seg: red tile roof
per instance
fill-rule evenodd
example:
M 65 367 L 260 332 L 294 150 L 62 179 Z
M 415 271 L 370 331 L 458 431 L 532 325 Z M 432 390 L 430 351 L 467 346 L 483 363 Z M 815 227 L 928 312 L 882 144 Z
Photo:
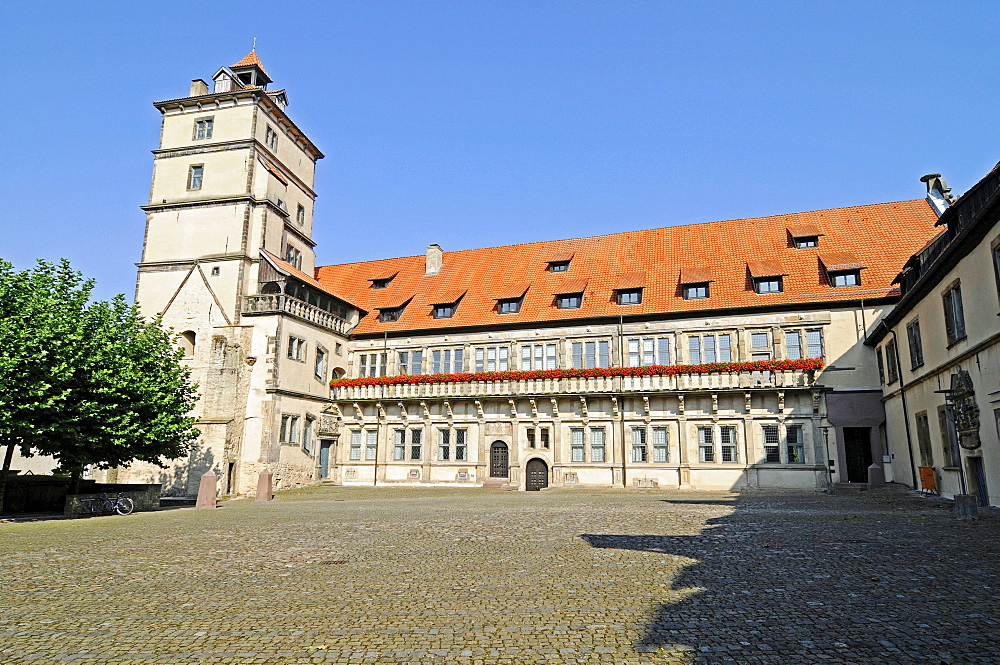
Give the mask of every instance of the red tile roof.
M 552 284 L 552 294 L 573 294 L 585 292 L 589 281 L 587 278 L 581 278 L 577 279 L 562 279 Z
M 645 286 L 646 278 L 645 272 L 634 272 L 621 275 L 615 283 L 614 288 L 616 290 L 625 290 L 642 288 Z
M 256 53 L 254 49 L 238 62 L 230 67 L 233 68 L 253 66 L 257 67 L 266 74 L 267 73 Z
M 689 268 L 681 268 L 678 284 L 696 284 L 713 282 L 711 268 L 707 267 L 693 267 Z
M 824 235 L 813 225 L 802 225 L 800 226 L 788 227 L 788 232 L 791 237 L 795 238 L 814 237 Z
M 261 250 L 261 253 L 278 271 L 296 278 L 306 284 L 345 302 L 354 307 L 367 311 L 365 307 L 357 304 L 359 301 L 348 298 L 332 290 L 327 286 L 303 272 L 288 262 L 265 250 Z
M 425 276 L 425 254 L 317 268 L 317 279 L 329 289 L 369 311 L 414 297 L 397 321 L 381 323 L 376 315 L 365 316 L 354 332 L 359 335 L 401 331 L 431 332 L 469 326 L 527 324 L 594 317 L 610 317 L 708 311 L 731 308 L 772 307 L 776 305 L 886 297 L 898 293 L 890 282 L 908 258 L 938 232 L 935 213 L 924 199 L 627 232 L 592 237 L 446 252 L 438 275 Z M 820 253 L 850 252 L 866 266 L 866 290 L 832 288 L 817 259 Z M 747 281 L 747 264 L 764 260 L 779 263 L 785 276 L 783 293 L 756 295 Z M 692 267 L 707 269 L 714 281 L 710 299 L 684 300 L 677 288 L 679 271 Z M 646 272 L 642 303 L 621 307 L 612 295 L 621 276 Z M 451 288 L 468 290 L 452 318 L 433 319 L 431 296 Z M 789 247 L 787 229 L 812 225 L 825 233 L 819 248 L 796 249 Z M 568 280 L 588 280 L 580 309 L 557 309 L 552 294 L 566 292 Z M 520 312 L 498 315 L 495 300 L 525 295 Z M 550 273 L 545 264 L 567 251 L 574 256 L 567 272 Z M 371 289 L 371 277 L 398 272 L 386 289 Z
M 838 252 L 834 253 L 824 252 L 818 257 L 828 271 L 835 271 L 854 270 L 861 269 L 866 267 L 852 252 Z
M 747 267 L 752 277 L 759 277 L 782 276 L 787 274 L 778 261 L 770 260 L 763 260 L 761 261 L 747 261 Z

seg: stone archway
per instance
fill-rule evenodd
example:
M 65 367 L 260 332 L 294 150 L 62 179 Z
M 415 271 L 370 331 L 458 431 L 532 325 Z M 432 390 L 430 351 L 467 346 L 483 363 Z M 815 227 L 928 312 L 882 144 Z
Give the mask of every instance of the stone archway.
M 507 445 L 504 441 L 497 440 L 492 443 L 490 447 L 490 477 L 495 478 L 509 478 L 509 450 Z
M 541 459 L 537 458 L 533 458 L 527 462 L 526 469 L 526 485 L 525 489 L 528 491 L 536 491 L 549 486 L 549 473 L 547 464 Z

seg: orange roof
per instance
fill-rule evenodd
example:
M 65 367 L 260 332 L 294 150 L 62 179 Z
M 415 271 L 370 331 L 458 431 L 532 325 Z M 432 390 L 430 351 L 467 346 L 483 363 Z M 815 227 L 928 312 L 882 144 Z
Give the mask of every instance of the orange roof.
M 322 283 L 298 269 L 292 264 L 265 250 L 261 250 L 261 254 L 276 267 L 279 271 L 292 276 L 301 281 L 313 287 L 366 312 L 366 308 L 357 304 L 359 301 L 348 298 L 338 294 Z
M 397 321 L 381 323 L 374 314 L 364 317 L 354 332 L 361 335 L 400 331 L 432 332 L 461 327 L 495 325 L 499 327 L 595 317 L 610 317 L 692 312 L 693 316 L 712 310 L 851 300 L 894 296 L 892 280 L 909 257 L 937 233 L 935 212 L 925 199 L 634 231 L 600 236 L 447 252 L 438 275 L 425 276 L 425 254 L 317 268 L 317 278 L 322 284 L 371 312 L 402 296 L 414 296 Z M 832 287 L 818 264 L 819 250 L 826 254 L 849 251 L 866 266 L 866 292 Z M 784 274 L 783 293 L 757 295 L 747 280 L 747 264 L 762 261 L 777 262 Z M 684 300 L 677 288 L 679 271 L 688 267 L 707 269 L 714 282 L 709 299 Z M 621 307 L 612 295 L 621 277 L 636 272 L 646 272 L 642 303 Z M 433 319 L 432 296 L 449 289 L 468 290 L 452 318 Z M 810 225 L 824 230 L 820 248 L 795 249 L 789 246 L 787 229 Z M 586 294 L 579 309 L 558 309 L 551 294 L 567 292 L 568 281 L 587 279 Z M 517 298 L 525 294 L 519 313 L 497 314 L 495 302 L 500 296 Z M 568 272 L 551 273 L 545 264 L 560 253 L 574 254 Z M 372 275 L 398 273 L 386 289 L 371 289 Z
M 283 184 L 287 186 L 288 182 L 286 178 L 269 162 L 261 158 L 260 160 L 268 171 L 278 180 Z
M 752 277 L 759 277 L 782 276 L 787 274 L 778 261 L 770 260 L 764 260 L 762 261 L 748 261 L 747 266 Z
M 788 232 L 793 238 L 816 237 L 823 235 L 819 231 L 816 226 L 812 225 L 800 225 L 802 226 L 788 227 Z
M 678 284 L 696 284 L 712 282 L 712 277 L 711 268 L 705 267 L 693 267 L 689 268 L 681 268 Z
M 257 55 L 254 49 L 238 62 L 230 67 L 233 68 L 253 66 L 257 67 L 266 74 L 267 73 Z
M 626 290 L 643 288 L 645 285 L 646 277 L 645 272 L 635 272 L 622 275 L 617 280 L 614 287 L 615 290 Z
M 833 271 L 854 270 L 861 269 L 866 267 L 852 252 L 841 252 L 831 253 L 823 252 L 819 257 L 827 271 Z

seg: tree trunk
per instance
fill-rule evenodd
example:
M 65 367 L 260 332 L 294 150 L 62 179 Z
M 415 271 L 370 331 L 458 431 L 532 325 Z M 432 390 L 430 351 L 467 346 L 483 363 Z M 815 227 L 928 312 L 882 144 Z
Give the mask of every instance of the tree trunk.
M 4 506 L 5 493 L 9 471 L 12 461 L 13 454 L 15 449 L 15 444 L 13 439 L 6 439 L 6 450 L 2 467 L 0 470 L 0 514 L 3 514 Z
M 71 473 L 71 479 L 68 493 L 71 495 L 79 494 L 82 478 L 82 470 L 78 467 L 74 467 Z

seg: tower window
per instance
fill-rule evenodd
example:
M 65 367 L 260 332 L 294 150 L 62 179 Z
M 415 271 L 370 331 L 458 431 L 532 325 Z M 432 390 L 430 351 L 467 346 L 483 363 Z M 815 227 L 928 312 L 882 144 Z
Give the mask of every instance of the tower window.
M 189 167 L 188 190 L 200 190 L 202 186 L 204 167 L 203 165 L 193 165 Z
M 214 119 L 210 117 L 211 118 L 205 118 L 195 121 L 194 130 L 194 140 L 200 140 L 212 138 Z
M 301 270 L 301 266 L 302 262 L 301 257 L 301 251 L 289 245 L 286 249 L 286 261 L 297 269 Z
M 273 151 L 277 150 L 278 135 L 276 131 L 271 127 L 267 125 L 265 136 L 265 142 L 268 147 Z
M 296 215 L 296 221 L 300 226 L 304 224 L 305 218 L 305 209 L 303 205 L 298 205 Z

